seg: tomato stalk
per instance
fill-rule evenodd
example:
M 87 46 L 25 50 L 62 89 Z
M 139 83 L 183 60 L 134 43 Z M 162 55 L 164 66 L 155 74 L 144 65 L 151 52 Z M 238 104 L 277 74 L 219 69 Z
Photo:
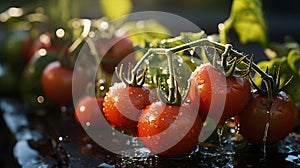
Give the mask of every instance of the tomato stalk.
M 168 56 L 169 53 L 175 53 L 186 50 L 196 48 L 194 47 L 205 46 L 212 47 L 219 50 L 223 51 L 222 58 L 222 64 L 225 69 L 225 75 L 232 75 L 234 69 L 237 63 L 242 62 L 243 62 L 248 65 L 249 69 L 244 75 L 249 75 L 250 71 L 251 70 L 252 70 L 259 74 L 263 80 L 266 84 L 267 88 L 268 100 L 269 104 L 272 104 L 273 100 L 273 87 L 275 82 L 272 76 L 265 72 L 257 65 L 253 62 L 253 58 L 252 56 L 249 60 L 243 53 L 241 53 L 233 49 L 233 47 L 229 44 L 224 44 L 226 45 L 216 42 L 212 41 L 206 38 L 202 38 L 202 39 L 197 40 L 184 44 L 171 48 L 150 48 L 138 62 L 132 70 L 132 73 L 135 74 L 144 61 L 151 55 L 156 54 L 160 54 L 167 55 L 169 58 L 171 55 Z M 230 55 L 234 56 L 233 61 L 230 66 L 227 59 L 229 55 Z M 170 62 L 169 65 L 170 73 L 172 73 L 172 65 Z M 174 79 L 173 74 L 170 74 L 170 77 Z M 170 87 L 172 88 L 174 84 L 171 83 Z

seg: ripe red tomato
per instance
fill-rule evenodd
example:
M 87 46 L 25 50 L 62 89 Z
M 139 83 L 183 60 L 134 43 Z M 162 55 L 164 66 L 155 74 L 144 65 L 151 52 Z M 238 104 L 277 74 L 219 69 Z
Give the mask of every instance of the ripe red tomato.
M 61 106 L 65 106 L 71 104 L 73 100 L 72 94 L 72 83 L 73 75 L 75 76 L 74 81 L 74 82 L 79 83 L 75 89 L 79 92 L 75 92 L 79 95 L 73 95 L 77 98 L 78 96 L 83 94 L 85 90 L 85 88 L 88 82 L 88 77 L 86 73 L 81 69 L 77 69 L 73 70 L 69 68 L 62 66 L 60 62 L 56 61 L 47 65 L 47 66 L 44 70 L 41 79 L 42 87 L 46 97 L 47 97 L 54 102 Z
M 122 36 L 124 37 L 114 37 L 110 40 L 106 42 L 103 42 L 99 44 L 99 52 L 103 57 L 101 61 L 102 61 L 102 63 L 103 69 L 110 73 L 113 73 L 115 69 L 115 68 L 119 63 L 120 61 L 131 53 L 133 52 L 133 44 L 131 40 L 126 36 Z
M 199 137 L 202 127 L 202 121 L 199 115 L 197 110 L 193 110 L 187 103 L 181 106 L 173 105 L 168 105 L 160 101 L 152 103 L 145 108 L 142 113 L 139 120 L 138 127 L 138 135 L 142 140 L 145 146 L 149 148 L 151 151 L 153 153 L 161 156 L 173 158 L 184 157 L 190 154 L 195 147 L 197 146 Z
M 90 96 L 84 96 L 86 97 L 82 97 L 78 102 L 75 108 L 75 117 L 78 122 L 83 126 L 88 127 L 98 128 L 102 128 L 106 125 L 104 123 L 106 122 L 104 117 L 102 113 L 103 104 L 104 100 L 103 98 Z
M 150 104 L 152 100 L 151 95 L 152 90 L 147 87 L 136 87 L 128 85 L 124 83 L 116 83 L 110 87 L 104 99 L 103 108 L 103 112 L 106 118 L 113 127 L 121 128 L 119 129 L 124 130 L 128 130 L 133 135 L 137 135 L 137 129 L 138 119 L 142 111 L 145 106 Z
M 298 117 L 296 106 L 290 98 L 285 92 L 282 91 L 277 94 L 273 96 L 274 101 L 271 106 L 270 113 L 269 127 L 267 137 L 266 144 L 273 144 L 285 138 L 295 127 L 297 123 Z M 267 96 L 261 94 L 257 91 L 254 91 L 248 105 L 238 117 L 239 122 L 240 126 L 240 133 L 250 142 L 257 144 L 263 144 L 263 141 L 265 126 L 267 122 L 267 107 L 268 105 L 267 100 Z
M 229 77 L 225 77 L 223 73 L 215 68 L 210 64 L 205 64 L 196 68 L 192 74 L 190 79 L 191 83 L 191 86 L 189 94 L 189 98 L 194 106 L 199 109 L 199 114 L 204 121 L 208 115 L 217 121 L 215 122 L 223 123 L 230 118 L 235 116 L 241 112 L 247 104 L 250 98 L 251 92 L 251 86 L 249 81 L 247 78 Z

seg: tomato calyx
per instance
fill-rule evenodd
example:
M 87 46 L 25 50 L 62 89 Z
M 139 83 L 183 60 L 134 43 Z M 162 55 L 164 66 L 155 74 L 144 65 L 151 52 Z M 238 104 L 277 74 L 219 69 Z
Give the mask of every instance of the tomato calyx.
M 260 86 L 258 86 L 250 77 L 250 80 L 254 88 L 260 92 L 261 94 L 265 95 L 269 95 L 273 96 L 286 89 L 292 80 L 293 78 L 293 76 L 292 76 L 286 81 L 281 86 L 280 81 L 280 72 L 281 66 L 274 66 L 274 71 L 273 73 L 269 72 L 268 66 L 265 72 L 271 76 L 273 80 L 271 80 L 271 87 L 268 86 L 268 81 L 264 79 L 262 79 L 262 82 Z M 272 101 L 271 99 L 271 101 L 269 100 L 271 103 Z
M 129 64 L 128 72 L 127 77 L 124 77 L 123 68 L 123 66 L 125 65 L 121 64 L 119 69 L 118 71 L 118 67 L 115 68 L 117 73 L 116 73 L 118 78 L 124 83 L 127 85 L 133 86 L 136 87 L 142 87 L 145 82 L 145 77 L 147 70 L 148 69 L 143 69 L 141 73 L 135 72 L 136 71 L 131 71 L 131 64 Z

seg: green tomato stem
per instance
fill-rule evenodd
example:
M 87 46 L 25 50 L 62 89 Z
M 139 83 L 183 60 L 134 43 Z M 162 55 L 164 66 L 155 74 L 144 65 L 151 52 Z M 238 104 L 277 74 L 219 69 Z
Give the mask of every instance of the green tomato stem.
M 148 50 L 145 54 L 138 62 L 134 68 L 133 67 L 132 73 L 135 73 L 144 61 L 146 59 L 151 55 L 154 54 L 162 54 L 167 55 L 169 64 L 170 74 L 170 80 L 174 82 L 171 78 L 175 78 L 173 76 L 173 67 L 171 59 L 171 53 L 175 53 L 195 47 L 202 46 L 209 46 L 220 50 L 225 52 L 225 54 L 230 54 L 237 58 L 241 59 L 244 63 L 248 64 L 250 68 L 260 75 L 262 79 L 266 82 L 267 85 L 268 97 L 269 104 L 272 104 L 273 100 L 273 96 L 272 98 L 273 92 L 274 80 L 272 76 L 262 70 L 259 66 L 254 63 L 251 59 L 245 58 L 244 54 L 232 49 L 232 47 L 228 44 L 223 44 L 216 42 L 210 40 L 205 38 L 204 38 L 184 44 L 171 48 L 163 49 L 165 48 L 152 48 Z M 174 87 L 174 83 L 171 82 L 171 83 L 170 87 Z

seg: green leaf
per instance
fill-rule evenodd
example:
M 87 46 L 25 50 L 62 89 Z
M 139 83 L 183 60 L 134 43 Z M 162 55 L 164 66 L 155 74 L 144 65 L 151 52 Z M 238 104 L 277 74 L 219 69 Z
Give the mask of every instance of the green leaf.
M 99 0 L 100 6 L 100 8 L 105 16 L 109 19 L 111 20 L 116 19 L 123 16 L 128 14 L 131 10 L 132 9 L 132 5 L 131 0 Z
M 292 70 L 293 72 L 297 74 L 300 69 L 299 67 L 300 61 L 300 52 L 299 52 L 295 50 L 291 50 L 288 55 L 287 58 L 287 63 Z M 297 66 L 298 63 L 298 68 Z M 298 75 L 300 75 L 299 73 Z
M 137 22 L 126 22 L 121 29 L 125 30 L 127 35 L 129 35 L 130 39 L 133 41 L 134 45 L 138 45 L 142 47 L 148 47 L 147 44 L 155 40 L 157 40 L 159 41 L 163 39 L 170 38 L 171 34 L 167 28 L 158 22 L 150 19 L 151 20 L 141 20 Z
M 251 42 L 259 42 L 260 44 L 265 46 L 267 44 L 266 25 L 263 14 L 261 0 L 234 0 L 232 6 L 230 17 L 225 21 L 224 25 L 225 26 L 220 28 L 220 34 L 221 42 L 223 43 L 227 43 L 229 42 L 228 37 L 227 38 L 230 29 L 234 28 L 234 29 L 238 35 L 239 39 L 242 44 L 245 44 Z

